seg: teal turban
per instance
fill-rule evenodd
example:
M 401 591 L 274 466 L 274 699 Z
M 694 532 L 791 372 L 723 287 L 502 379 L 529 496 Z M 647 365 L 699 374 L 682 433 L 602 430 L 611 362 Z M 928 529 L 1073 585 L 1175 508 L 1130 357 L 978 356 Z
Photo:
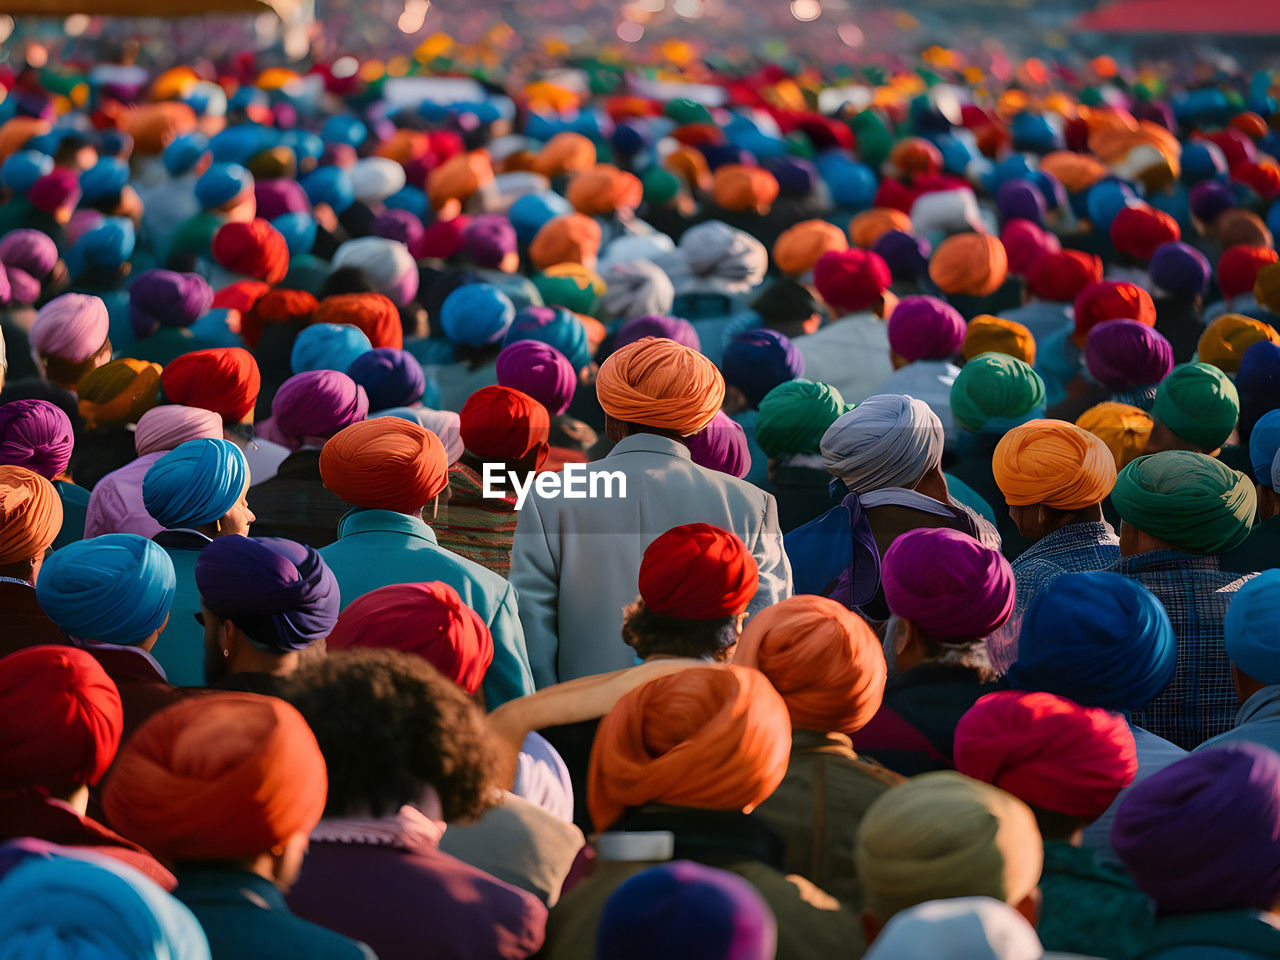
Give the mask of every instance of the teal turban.
M 236 445 L 227 440 L 203 438 L 184 442 L 148 468 L 143 480 L 143 503 L 150 516 L 167 528 L 192 528 L 213 523 L 227 514 L 245 492 L 249 478 L 245 457 Z
M 1258 682 L 1270 685 L 1280 684 L 1280 633 L 1275 629 L 1280 615 L 1280 570 L 1272 569 L 1262 572 L 1243 586 L 1232 599 L 1224 623 L 1225 647 L 1230 660 L 1242 672 Z
M 780 384 L 769 391 L 759 403 L 756 425 L 756 440 L 768 457 L 781 457 L 796 454 L 819 454 L 821 437 L 835 420 L 854 406 L 845 402 L 837 389 L 825 383 L 802 379 L 794 379 Z
M 1179 438 L 1206 451 L 1216 450 L 1229 438 L 1236 425 L 1240 407 L 1236 387 L 1219 368 L 1205 363 L 1196 362 L 1177 365 L 1158 387 L 1151 411 L 1153 417 Z
M 344 373 L 356 359 L 374 349 L 368 337 L 360 328 L 348 324 L 319 323 L 309 325 L 299 332 L 294 342 L 290 358 L 290 367 L 294 375 L 319 370 L 333 370 Z
M 1112 501 L 1125 523 L 1184 550 L 1201 554 L 1219 554 L 1236 546 L 1248 536 L 1256 508 L 1256 493 L 1251 479 L 1208 456 L 1187 451 L 1167 451 L 1135 459 L 1121 471 L 1111 494 Z
M 1043 381 L 1030 365 L 1014 357 L 1000 353 L 984 353 L 968 361 L 953 382 L 950 395 L 951 409 L 956 422 L 970 431 L 1001 434 L 1029 420 L 1044 416 L 1045 392 Z
M 48 617 L 72 638 L 96 642 L 128 645 L 142 642 L 165 623 L 176 589 L 175 569 L 166 551 L 154 542 L 134 534 L 109 534 L 65 545 L 45 560 L 37 582 L 37 600 Z

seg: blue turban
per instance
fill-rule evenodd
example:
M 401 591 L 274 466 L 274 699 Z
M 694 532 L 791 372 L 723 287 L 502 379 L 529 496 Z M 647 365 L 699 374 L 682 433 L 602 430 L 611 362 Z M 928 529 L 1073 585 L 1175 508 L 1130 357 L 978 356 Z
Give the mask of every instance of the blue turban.
M 243 123 L 226 127 L 210 139 L 209 146 L 215 162 L 222 162 L 242 163 L 275 145 L 275 133 L 256 123 Z
M 341 606 L 339 587 L 335 576 L 315 549 L 286 539 L 235 536 L 219 537 L 201 552 L 195 566 L 195 579 L 203 605 L 220 618 L 232 620 L 255 647 L 275 654 L 301 650 L 328 636 L 337 619 Z
M 548 344 L 562 353 L 578 371 L 590 364 L 592 355 L 585 328 L 580 320 L 566 309 L 550 307 L 530 307 L 518 311 L 503 340 L 503 347 L 524 340 L 534 340 Z
M 144 506 L 152 518 L 167 528 L 193 528 L 213 523 L 227 514 L 245 492 L 249 480 L 248 467 L 244 455 L 235 444 L 224 439 L 201 438 L 184 442 L 152 465 L 144 476 L 142 488 Z
M 211 209 L 224 205 L 243 193 L 252 189 L 255 184 L 252 175 L 246 168 L 235 163 L 214 163 L 197 180 L 195 186 L 195 197 L 204 209 Z
M 878 185 L 878 178 L 871 168 L 837 151 L 823 153 L 816 161 L 817 167 L 832 196 L 833 201 L 837 207 L 862 211 L 872 205 Z
M 0 956 L 18 958 L 56 958 L 60 960 L 135 960 L 158 957 L 168 960 L 210 960 L 210 950 L 204 930 L 188 908 L 143 875 L 107 857 L 77 852 L 76 856 L 24 861 L 0 882 Z
M 1035 595 L 1021 623 L 1016 661 L 1006 675 L 1012 688 L 1054 693 L 1088 706 L 1126 712 L 1144 706 L 1157 696 L 1173 678 L 1177 663 L 1177 644 L 1170 622 L 1162 605 L 1145 587 L 1122 575 L 1110 572 L 1064 573 Z
M 323 140 L 316 134 L 307 131 L 293 130 L 281 131 L 279 143 L 291 149 L 300 162 L 304 160 L 319 160 L 323 155 L 325 147 Z
M 1227 164 L 1221 149 L 1215 144 L 1209 141 L 1189 140 L 1182 144 L 1182 150 L 1180 158 L 1181 166 L 1181 179 L 1185 184 L 1192 185 L 1206 180 L 1219 178 L 1227 175 Z
M 1248 447 L 1252 471 L 1257 482 L 1265 486 L 1271 487 L 1271 465 L 1280 447 L 1280 409 L 1274 409 L 1266 413 L 1254 424 L 1249 436 Z
M 79 183 L 82 201 L 91 202 L 119 194 L 129 182 L 129 170 L 127 164 L 115 157 L 106 157 L 99 160 L 91 167 L 80 174 Z
M 290 358 L 291 371 L 295 374 L 316 370 L 334 370 L 344 373 L 359 356 L 373 349 L 370 339 L 357 327 L 347 324 L 320 323 L 305 327 L 295 339 Z
M 1240 406 L 1238 426 L 1242 440 L 1249 436 L 1254 425 L 1266 412 L 1280 407 L 1280 345 L 1265 341 L 1260 341 L 1248 347 L 1242 356 L 1235 380 Z
M 802 376 L 804 371 L 804 357 L 788 337 L 771 330 L 755 329 L 736 334 L 724 348 L 721 367 L 726 383 L 742 391 L 750 408 L 755 409 L 766 394 L 778 385 Z
M 616 156 L 627 158 L 634 157 L 646 148 L 648 144 L 647 133 L 636 121 L 621 123 L 616 126 L 610 137 L 610 142 Z
M 23 150 L 10 155 L 0 167 L 0 182 L 17 195 L 24 195 L 38 179 L 52 171 L 54 165 L 51 157 L 34 150 Z
M 163 150 L 162 161 L 167 172 L 175 178 L 192 170 L 208 152 L 208 139 L 202 133 L 189 133 L 177 137 Z
M 1268 685 L 1280 684 L 1280 633 L 1275 629 L 1280 615 L 1280 569 L 1264 570 L 1239 589 L 1231 601 L 1225 619 L 1224 628 L 1225 648 L 1231 662 L 1250 678 Z
M 425 374 L 422 366 L 413 355 L 404 350 L 392 348 L 375 348 L 355 359 L 346 371 L 348 376 L 357 384 L 365 389 L 371 411 L 411 405 L 420 401 L 425 391 Z
M 152 541 L 137 535 L 113 533 L 71 543 L 52 553 L 44 563 L 37 582 L 37 600 L 50 619 L 72 638 L 96 642 L 129 645 L 144 641 L 165 623 L 175 594 L 176 578 L 173 564 L 165 550 Z
M 547 192 L 526 194 L 514 201 L 508 212 L 508 218 L 517 235 L 518 240 L 523 244 L 530 244 L 542 226 L 556 217 L 574 212 L 572 207 L 566 199 L 557 193 Z
M 121 217 L 109 217 L 79 237 L 67 253 L 66 260 L 68 270 L 72 277 L 79 277 L 93 270 L 116 270 L 133 255 L 136 242 L 136 235 L 132 221 Z
M 343 144 L 356 148 L 360 147 L 368 137 L 368 131 L 364 124 L 357 118 L 348 114 L 338 114 L 328 118 L 323 125 L 320 132 L 321 139 L 325 142 Z
M 459 287 L 449 294 L 441 306 L 439 318 L 444 333 L 453 342 L 473 346 L 481 346 L 495 343 L 502 339 L 512 324 L 517 312 L 510 299 L 495 286 L 487 283 L 473 283 Z
M 1108 231 L 1112 222 L 1122 209 L 1137 201 L 1136 193 L 1130 185 L 1117 179 L 1112 178 L 1100 181 L 1087 191 L 1086 204 L 1087 213 L 1096 230 Z
M 384 206 L 389 209 L 398 209 L 406 211 L 421 219 L 426 217 L 429 206 L 428 197 L 423 190 L 410 184 L 403 187 L 384 201 Z
M 318 229 L 316 221 L 311 214 L 299 211 L 283 213 L 269 222 L 284 238 L 291 258 L 310 253 L 314 246 Z
M 313 206 L 323 204 L 332 208 L 336 214 L 341 214 L 351 206 L 355 198 L 354 187 L 346 170 L 338 167 L 325 166 L 320 167 L 303 177 L 300 183 Z
M 1046 116 L 1038 113 L 1023 112 L 1015 116 L 1009 124 L 1013 150 L 1045 154 L 1061 148 L 1062 140 L 1060 135 Z

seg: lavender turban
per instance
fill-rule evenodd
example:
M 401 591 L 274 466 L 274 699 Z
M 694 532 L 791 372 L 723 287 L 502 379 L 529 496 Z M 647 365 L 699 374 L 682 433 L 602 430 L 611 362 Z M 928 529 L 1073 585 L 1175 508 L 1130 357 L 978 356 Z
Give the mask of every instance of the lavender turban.
M 503 348 L 496 361 L 496 373 L 499 385 L 520 391 L 542 403 L 552 416 L 564 413 L 572 400 L 578 379 L 571 363 L 557 348 L 540 341 L 525 340 L 513 343 Z
M 108 340 L 109 316 L 105 303 L 99 297 L 75 293 L 66 293 L 52 300 L 39 311 L 30 332 L 30 340 L 33 356 L 38 362 L 41 356 L 54 356 L 73 363 L 81 363 L 99 351 Z
M 1150 261 L 1149 272 L 1154 286 L 1170 294 L 1190 300 L 1203 294 L 1207 288 L 1213 270 L 1207 257 L 1194 247 L 1182 242 L 1167 242 L 1156 248 Z
M 39 298 L 42 283 L 57 263 L 59 255 L 55 242 L 43 232 L 30 229 L 19 229 L 10 232 L 0 239 L 0 262 L 8 276 L 12 299 L 18 303 L 32 304 Z
M 804 357 L 789 338 L 773 330 L 757 329 L 742 332 L 734 336 L 724 348 L 721 369 L 726 382 L 742 391 L 750 408 L 755 409 L 759 403 L 774 387 L 804 375 Z
M 917 279 L 927 273 L 928 263 L 932 250 L 930 243 L 926 238 L 898 230 L 889 230 L 882 234 L 873 244 L 872 251 L 880 256 L 889 268 L 893 278 L 898 281 Z
M 315 370 L 298 374 L 285 381 L 272 400 L 272 418 L 262 424 L 259 432 L 268 439 L 295 450 L 311 441 L 312 446 L 322 446 L 323 442 L 347 426 L 365 420 L 369 410 L 369 400 L 364 388 L 356 384 L 348 375 L 332 370 Z
M 233 621 L 255 647 L 273 653 L 282 654 L 306 648 L 327 637 L 336 621 L 341 604 L 338 582 L 319 554 L 310 547 L 284 539 L 235 536 L 221 536 L 205 547 L 195 565 L 195 578 L 203 606 L 218 617 Z
M 929 296 L 912 296 L 903 298 L 894 309 L 888 320 L 888 337 L 891 350 L 909 362 L 925 359 L 945 359 L 960 353 L 967 328 L 963 316 L 957 309 L 941 299 Z
M 393 407 L 410 406 L 421 401 L 425 390 L 425 376 L 422 366 L 413 355 L 401 349 L 383 347 L 373 349 L 357 357 L 346 370 L 347 375 L 367 392 L 369 409 L 377 411 Z
M 168 451 L 189 440 L 206 438 L 213 439 L 223 438 L 222 417 L 217 413 L 199 408 L 174 404 L 155 407 L 143 414 L 137 423 L 134 437 L 135 449 L 140 457 L 153 453 Z
M 129 319 L 135 335 L 140 338 L 148 336 L 160 326 L 189 327 L 213 305 L 213 291 L 203 277 L 193 273 L 180 273 L 163 269 L 153 269 L 140 274 L 129 289 Z
M 745 432 L 740 425 L 721 410 L 701 431 L 686 438 L 693 462 L 700 466 L 739 478 L 745 478 L 751 467 L 751 458 Z
M 1163 380 L 1173 368 L 1174 360 L 1170 342 L 1152 327 L 1131 319 L 1116 319 L 1101 323 L 1090 329 L 1085 350 L 1086 363 L 1092 377 L 1106 388 L 1113 391 L 1125 391 L 1157 384 Z
M 478 266 L 488 268 L 497 268 L 506 257 L 517 250 L 517 235 L 515 229 L 506 218 L 494 215 L 485 215 L 473 218 L 464 229 L 462 238 L 463 250 Z
M 693 325 L 686 320 L 672 316 L 649 314 L 629 320 L 619 329 L 614 341 L 615 351 L 629 344 L 650 336 L 669 339 L 689 348 L 701 352 L 700 338 Z
M 913 621 L 932 639 L 957 643 L 979 640 L 1003 625 L 1013 613 L 1015 598 L 1014 576 L 1009 562 L 997 551 L 990 549 L 964 533 L 947 528 L 921 528 L 900 535 L 884 553 L 881 574 L 885 600 L 894 615 Z
M 1139 888 L 1154 901 L 1159 914 L 1198 913 L 1246 909 L 1269 910 L 1280 893 L 1280 756 L 1268 748 L 1249 742 L 1239 742 L 1197 751 L 1131 786 L 1121 803 L 1109 839 Z
M 48 401 L 36 399 L 23 399 L 0 404 L 0 464 L 24 467 L 50 480 L 64 473 L 70 460 L 74 444 L 74 436 L 71 421 L 64 411 Z

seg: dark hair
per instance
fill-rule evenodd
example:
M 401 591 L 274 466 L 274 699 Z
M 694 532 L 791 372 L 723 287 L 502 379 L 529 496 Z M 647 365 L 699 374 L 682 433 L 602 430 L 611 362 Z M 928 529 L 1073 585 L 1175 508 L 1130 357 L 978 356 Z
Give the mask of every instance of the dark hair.
M 284 693 L 307 720 L 315 734 L 328 768 L 329 789 L 324 815 L 341 817 L 366 812 L 376 817 L 391 815 L 403 805 L 418 802 L 427 785 L 437 790 L 446 822 L 475 820 L 496 801 L 497 757 L 480 709 L 457 687 L 420 656 L 387 649 L 355 649 L 336 652 L 298 669 L 290 678 Z
M 346 294 L 377 292 L 375 288 L 362 269 L 357 267 L 345 266 L 333 270 L 328 276 L 318 298 L 323 299 L 330 296 Z
M 1050 811 L 1034 805 L 1030 805 L 1041 833 L 1045 840 L 1068 841 L 1079 830 L 1089 824 L 1090 820 L 1056 811 Z
M 780 325 L 785 326 L 805 322 L 821 308 L 812 293 L 803 285 L 791 279 L 778 279 L 769 284 L 750 304 L 751 310 L 760 315 L 766 326 Z
M 738 641 L 737 617 L 728 617 L 709 620 L 692 620 L 661 615 L 649 609 L 641 598 L 624 608 L 622 637 L 641 659 L 656 655 L 724 659 L 728 650 Z

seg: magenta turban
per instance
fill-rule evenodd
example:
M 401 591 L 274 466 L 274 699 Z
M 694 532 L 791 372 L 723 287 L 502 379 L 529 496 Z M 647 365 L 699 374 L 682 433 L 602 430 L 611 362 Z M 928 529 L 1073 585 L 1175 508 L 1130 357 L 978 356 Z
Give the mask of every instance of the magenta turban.
M 72 425 L 66 413 L 54 404 L 41 399 L 21 399 L 0 405 L 0 464 L 25 467 L 51 481 L 64 473 L 70 460 L 74 444 Z
M 1171 343 L 1153 327 L 1132 319 L 1114 319 L 1097 324 L 1089 332 L 1085 350 L 1086 363 L 1090 373 L 1102 386 L 1113 391 L 1125 391 L 1157 384 L 1167 377 L 1175 364 Z
M 903 298 L 894 309 L 888 320 L 887 331 L 891 350 L 908 361 L 950 358 L 961 351 L 966 331 L 964 317 L 957 309 L 941 299 L 928 296 L 912 296 Z
M 498 356 L 496 363 L 496 373 L 499 385 L 520 391 L 543 404 L 551 416 L 561 414 L 568 408 L 576 388 L 577 376 L 572 364 L 559 350 L 541 341 L 521 340 L 504 347 Z
M 709 424 L 697 433 L 685 438 L 693 461 L 700 466 L 739 478 L 745 478 L 751 467 L 751 457 L 745 432 L 741 426 L 722 411 L 717 412 Z
M 625 322 L 616 335 L 613 348 L 617 350 L 629 344 L 650 336 L 669 339 L 695 350 L 701 352 L 700 338 L 692 324 L 683 319 L 664 315 L 648 314 Z
M 365 390 L 345 374 L 332 370 L 315 370 L 298 374 L 285 381 L 273 398 L 271 419 L 260 425 L 259 433 L 268 439 L 295 450 L 305 445 L 320 447 L 335 434 L 346 427 L 364 420 L 368 413 L 368 398 Z

